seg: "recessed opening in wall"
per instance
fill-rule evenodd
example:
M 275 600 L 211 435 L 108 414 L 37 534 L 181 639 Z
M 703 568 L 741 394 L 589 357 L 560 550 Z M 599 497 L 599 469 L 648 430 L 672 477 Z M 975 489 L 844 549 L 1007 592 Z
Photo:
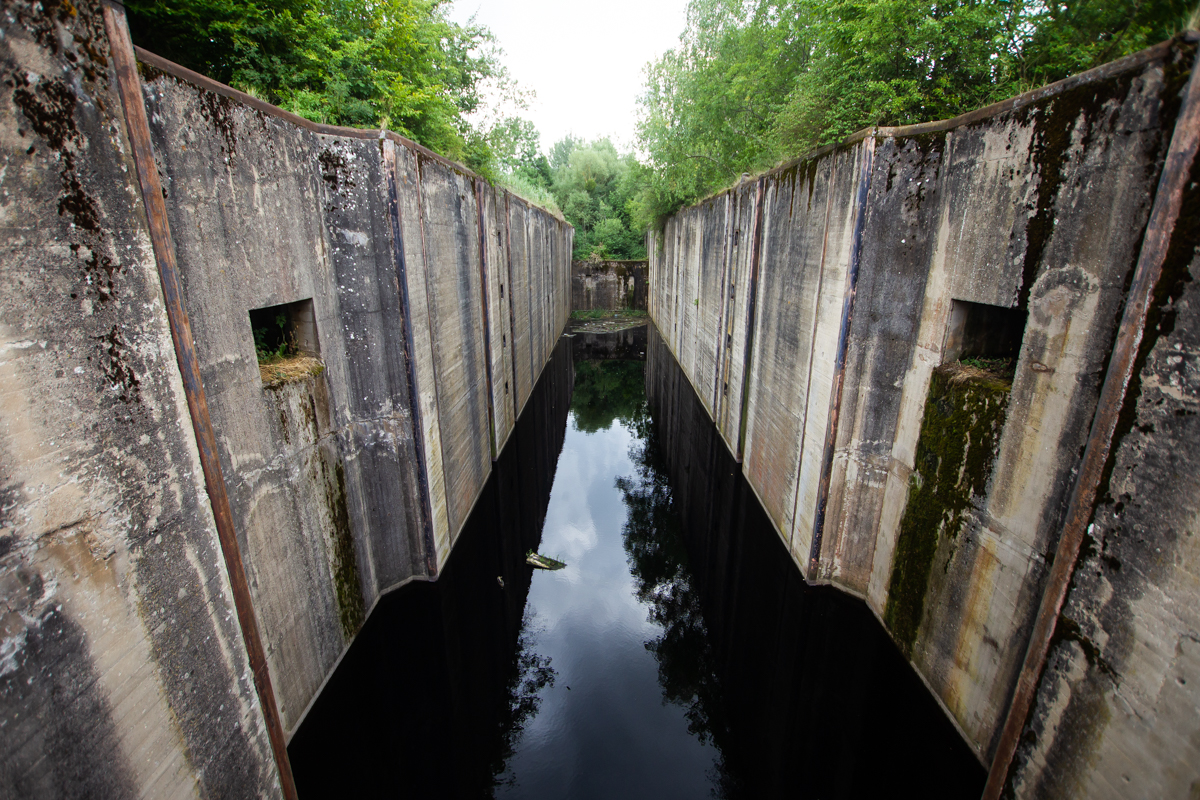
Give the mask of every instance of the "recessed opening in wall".
M 1019 353 L 1027 318 L 1027 311 L 1019 308 L 1003 307 L 966 301 L 953 300 L 944 349 L 944 363 L 959 362 L 1011 377 Z
M 319 374 L 324 368 L 320 355 L 315 317 L 311 298 L 295 302 L 249 310 L 253 343 L 263 385 L 269 387 L 304 379 Z

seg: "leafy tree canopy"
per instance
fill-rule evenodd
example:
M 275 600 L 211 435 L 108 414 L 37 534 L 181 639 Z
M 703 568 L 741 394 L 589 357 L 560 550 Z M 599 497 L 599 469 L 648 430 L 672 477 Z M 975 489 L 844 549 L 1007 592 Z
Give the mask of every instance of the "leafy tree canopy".
M 515 157 L 511 147 L 522 121 L 505 120 L 490 131 L 475 130 L 466 117 L 480 108 L 485 82 L 506 80 L 490 31 L 476 24 L 458 25 L 446 17 L 445 0 L 129 0 L 126 4 L 134 41 L 164 57 L 313 120 L 326 123 L 362 127 L 388 127 L 491 177 L 499 148 L 502 159 Z
M 1188 0 L 691 0 L 681 43 L 648 67 L 638 138 L 653 170 L 646 192 L 636 202 L 635 223 L 643 225 L 736 180 L 742 172 L 755 172 L 871 125 L 901 125 L 952 117 L 1162 42 L 1184 26 Z

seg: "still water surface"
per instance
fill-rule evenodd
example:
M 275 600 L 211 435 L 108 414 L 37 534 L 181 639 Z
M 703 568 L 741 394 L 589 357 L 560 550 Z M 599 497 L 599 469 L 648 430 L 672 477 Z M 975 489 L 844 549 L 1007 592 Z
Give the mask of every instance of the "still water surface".
M 288 748 L 302 797 L 407 797 L 433 792 L 450 797 L 545 798 L 878 797 L 919 785 L 924 797 L 976 797 L 982 788 L 983 770 L 862 603 L 828 588 L 807 588 L 659 337 L 643 329 L 636 334 L 563 338 L 438 582 L 410 584 L 382 600 Z M 560 571 L 533 570 L 523 562 L 530 548 L 567 562 Z

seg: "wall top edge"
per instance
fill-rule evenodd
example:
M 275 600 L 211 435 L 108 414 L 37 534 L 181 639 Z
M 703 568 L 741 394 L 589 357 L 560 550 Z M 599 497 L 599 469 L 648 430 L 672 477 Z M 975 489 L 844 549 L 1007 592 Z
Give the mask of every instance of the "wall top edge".
M 135 45 L 134 50 L 139 61 L 180 80 L 252 108 L 260 112 L 320 135 L 369 140 L 389 140 L 441 165 L 473 179 L 482 181 L 531 208 L 539 210 L 565 224 L 565 219 L 545 208 L 503 187 L 497 186 L 487 179 L 463 165 L 443 156 L 408 138 L 387 129 L 368 129 L 331 125 L 315 122 L 276 106 L 175 63 Z
M 680 210 L 696 207 L 730 193 L 742 187 L 787 171 L 800 164 L 821 158 L 835 151 L 851 147 L 870 137 L 881 138 L 900 138 L 945 132 L 975 124 L 1067 92 L 1084 85 L 1100 82 L 1166 58 L 1175 47 L 1181 44 L 1195 45 L 1200 42 L 1200 31 L 1185 31 L 1155 46 L 1013 97 L 952 118 L 903 126 L 871 126 L 855 132 L 839 142 L 820 147 L 712 194 Z

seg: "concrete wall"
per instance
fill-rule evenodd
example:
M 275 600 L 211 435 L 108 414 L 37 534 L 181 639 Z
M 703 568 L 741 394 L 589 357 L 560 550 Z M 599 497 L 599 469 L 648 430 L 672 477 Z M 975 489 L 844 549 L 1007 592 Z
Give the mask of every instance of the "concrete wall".
M 290 734 L 381 594 L 409 580 L 436 578 L 559 337 L 569 313 L 571 230 L 564 222 L 394 134 L 313 125 L 142 52 L 142 92 L 175 255 L 244 568 L 284 730 Z M 1 50 L 7 84 L 0 94 L 4 226 L 1 351 L 5 401 L 0 439 L 0 579 L 6 610 L 0 671 L 1 795 L 55 796 L 76 785 L 98 796 L 150 795 L 270 796 L 281 792 L 221 558 L 166 314 L 101 11 L 90 4 L 51 12 L 19 4 L 6 8 Z M 281 385 L 264 385 L 258 369 L 249 310 L 311 299 L 323 372 Z
M 872 129 L 677 213 L 650 241 L 650 313 L 803 574 L 866 598 L 985 764 L 995 752 L 1091 424 L 1122 309 L 1123 293 L 1135 264 L 1196 47 L 1183 39 L 956 120 L 901 129 Z M 1015 376 L 988 418 L 978 392 L 945 397 L 934 370 L 946 360 L 947 330 L 964 302 L 1005 309 L 1025 320 Z M 947 454 L 964 465 L 925 508 L 920 489 L 935 477 L 939 461 L 919 462 L 924 452 Z M 922 425 L 931 409 L 973 419 L 949 441 L 933 441 L 936 426 Z M 995 436 L 979 439 L 983 418 L 995 421 Z
M 52 14 L 40 3 L 5 4 L 0 52 L 1 225 L 5 231 L 0 255 L 0 538 L 0 593 L 4 617 L 0 656 L 0 797 L 274 796 L 280 791 L 200 469 L 117 92 L 110 82 L 111 54 L 98 8 L 88 3 Z
M 1018 796 L 1111 798 L 1129 796 L 1192 798 L 1200 792 L 1200 524 L 1200 261 L 1196 250 L 1200 206 L 1200 169 L 1193 165 L 1176 234 L 1155 297 L 1115 440 L 1118 444 L 1073 578 L 1069 598 L 1059 617 L 1044 675 L 1008 780 Z
M 572 263 L 571 284 L 572 311 L 599 309 L 617 311 L 625 308 L 647 310 L 647 294 L 646 273 L 648 261 L 643 260 L 608 260 L 604 261 L 577 261 Z

